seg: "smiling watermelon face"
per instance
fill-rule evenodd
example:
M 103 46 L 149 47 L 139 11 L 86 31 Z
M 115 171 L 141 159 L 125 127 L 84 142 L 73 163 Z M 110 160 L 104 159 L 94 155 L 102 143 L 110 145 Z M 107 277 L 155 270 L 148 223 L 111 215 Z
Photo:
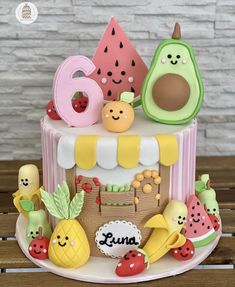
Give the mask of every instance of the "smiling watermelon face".
M 204 246 L 208 244 L 215 239 L 217 235 L 215 231 L 212 223 L 206 212 L 198 199 L 195 195 L 191 195 L 187 203 L 188 211 L 188 215 L 186 225 L 185 237 L 192 241 L 193 244 L 195 248 L 198 247 Z
M 111 19 L 99 44 L 92 60 L 96 67 L 95 71 L 89 77 L 93 79 L 100 85 L 104 95 L 104 99 L 108 101 L 117 99 L 121 93 L 125 91 L 134 93 L 135 97 L 139 96 L 143 81 L 148 71 L 147 67 L 123 31 L 114 18 Z

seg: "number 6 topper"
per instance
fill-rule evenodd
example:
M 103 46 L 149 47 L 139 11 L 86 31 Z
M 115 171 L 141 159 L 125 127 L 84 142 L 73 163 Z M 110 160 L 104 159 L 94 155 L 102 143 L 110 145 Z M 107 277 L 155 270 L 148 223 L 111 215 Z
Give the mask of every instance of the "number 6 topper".
M 53 96 L 55 108 L 60 117 L 70 126 L 79 127 L 84 127 L 89 126 L 93 124 L 98 121 L 100 117 L 103 104 L 103 94 L 101 89 L 99 85 L 93 80 L 89 78 L 83 77 L 73 78 L 74 73 L 78 71 L 82 72 L 87 76 L 88 76 L 95 70 L 95 66 L 91 60 L 84 56 L 79 55 L 69 57 L 59 66 L 55 74 L 53 84 Z M 81 113 L 77 113 L 72 106 L 72 99 L 74 95 L 77 91 L 85 93 L 88 97 L 88 105 L 85 111 Z

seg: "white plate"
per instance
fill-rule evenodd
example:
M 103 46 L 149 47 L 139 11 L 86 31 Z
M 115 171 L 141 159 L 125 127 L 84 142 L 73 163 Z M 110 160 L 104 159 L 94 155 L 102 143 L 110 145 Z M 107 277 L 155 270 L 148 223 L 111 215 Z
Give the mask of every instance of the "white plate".
M 194 257 L 190 260 L 184 262 L 176 260 L 168 254 L 153 264 L 151 264 L 149 269 L 139 275 L 127 277 L 119 277 L 114 273 L 119 259 L 115 259 L 100 257 L 90 257 L 89 261 L 83 266 L 77 269 L 68 269 L 59 267 L 55 265 L 48 260 L 38 260 L 30 256 L 28 252 L 28 245 L 25 238 L 27 221 L 22 215 L 19 215 L 16 225 L 16 238 L 20 247 L 25 255 L 34 263 L 48 271 L 64 277 L 82 281 L 101 283 L 130 283 L 154 280 L 179 274 L 189 270 L 195 267 L 207 258 L 217 245 L 220 238 L 218 235 L 214 241 L 207 245 L 196 249 Z

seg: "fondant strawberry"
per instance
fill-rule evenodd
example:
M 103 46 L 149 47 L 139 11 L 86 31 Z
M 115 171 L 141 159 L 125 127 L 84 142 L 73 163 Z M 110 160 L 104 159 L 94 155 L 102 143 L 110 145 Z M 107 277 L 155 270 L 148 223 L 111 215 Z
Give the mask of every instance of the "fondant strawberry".
M 84 112 L 86 108 L 88 103 L 88 98 L 83 96 L 78 98 L 74 100 L 73 100 L 72 104 L 75 111 L 79 113 L 83 112 L 83 110 Z
M 170 254 L 178 260 L 183 261 L 189 260 L 190 259 L 194 256 L 195 250 L 193 243 L 188 239 L 186 239 L 186 241 L 184 245 L 178 248 L 175 248 L 171 249 Z
M 208 214 L 208 215 L 215 230 L 216 231 L 218 231 L 220 228 L 220 221 L 216 216 L 212 214 Z
M 39 233 L 38 237 L 37 237 L 30 242 L 29 247 L 28 249 L 31 256 L 37 259 L 42 260 L 48 259 L 48 249 L 50 240 L 46 237 L 43 237 L 42 234 L 42 229 L 40 226 L 39 231 Z
M 54 106 L 53 100 L 50 100 L 47 105 L 46 110 L 48 116 L 53 120 L 61 120 L 60 116 L 57 113 Z
M 132 250 L 125 254 L 118 264 L 115 271 L 117 275 L 122 277 L 125 276 L 130 276 L 138 274 L 145 270 L 147 268 L 148 270 L 149 262 L 148 257 L 146 253 L 141 249 L 136 249 L 138 250 Z

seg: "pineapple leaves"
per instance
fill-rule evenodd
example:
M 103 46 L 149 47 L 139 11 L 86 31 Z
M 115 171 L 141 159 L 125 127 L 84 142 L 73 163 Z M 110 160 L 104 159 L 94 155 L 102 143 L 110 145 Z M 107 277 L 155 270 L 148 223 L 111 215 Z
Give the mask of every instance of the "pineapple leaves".
M 57 208 L 57 207 L 54 200 L 53 194 L 51 194 L 45 191 L 41 188 L 40 190 L 41 192 L 42 200 L 51 215 L 52 215 L 59 219 L 63 219 L 63 217 L 62 215 Z
M 80 214 L 84 201 L 84 190 L 81 190 L 81 192 L 77 193 L 76 194 L 72 200 L 69 207 L 69 218 L 72 219 L 76 217 Z
M 80 214 L 84 201 L 84 190 L 83 190 L 75 195 L 71 202 L 70 201 L 70 194 L 68 186 L 66 182 L 63 182 L 62 186 L 58 185 L 54 193 L 49 193 L 45 191 L 42 189 L 40 189 L 43 203 L 44 203 L 50 214 L 58 218 L 59 219 L 72 219 L 76 217 Z
M 54 200 L 57 208 L 60 213 L 63 217 L 63 218 L 68 219 L 69 217 L 69 204 L 70 200 L 69 196 L 70 196 L 68 187 L 66 183 L 64 181 L 61 187 L 59 184 L 58 186 L 54 193 Z

